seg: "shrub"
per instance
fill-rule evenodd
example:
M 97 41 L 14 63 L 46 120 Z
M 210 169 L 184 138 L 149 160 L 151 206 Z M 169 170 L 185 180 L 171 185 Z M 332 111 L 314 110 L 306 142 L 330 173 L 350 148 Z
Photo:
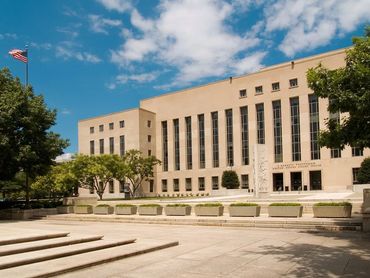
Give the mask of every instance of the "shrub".
M 117 204 L 116 207 L 137 207 L 135 205 L 131 204 Z
M 90 205 L 76 205 L 76 207 L 93 207 Z
M 268 206 L 301 206 L 301 204 L 299 203 L 272 203 Z
M 222 186 L 228 189 L 235 189 L 239 188 L 240 184 L 238 176 L 236 172 L 232 170 L 226 170 L 228 171 L 224 171 L 222 177 Z
M 258 204 L 254 203 L 234 203 L 230 204 L 230 206 L 260 206 Z
M 162 207 L 158 204 L 143 204 L 141 205 L 139 206 L 141 207 Z
M 179 203 L 177 204 L 168 204 L 167 207 L 190 207 L 190 205 L 188 204 L 183 204 Z
M 359 170 L 357 178 L 359 183 L 364 183 L 362 184 L 369 183 L 370 183 L 370 157 L 366 158 L 365 158 L 361 164 L 361 166 Z
M 352 204 L 348 202 L 318 202 L 320 203 L 315 203 L 314 206 L 352 206 Z
M 107 204 L 100 204 L 95 207 L 111 207 Z
M 220 207 L 224 206 L 220 203 L 200 203 L 202 204 L 198 204 L 195 206 L 200 207 Z

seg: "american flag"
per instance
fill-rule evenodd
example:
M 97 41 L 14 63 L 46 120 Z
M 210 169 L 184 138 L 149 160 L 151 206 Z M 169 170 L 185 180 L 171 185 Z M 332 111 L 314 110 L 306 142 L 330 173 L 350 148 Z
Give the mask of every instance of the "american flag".
M 14 58 L 19 60 L 25 63 L 28 63 L 27 50 L 24 50 L 14 49 L 10 51 L 9 50 L 9 54 L 13 56 Z

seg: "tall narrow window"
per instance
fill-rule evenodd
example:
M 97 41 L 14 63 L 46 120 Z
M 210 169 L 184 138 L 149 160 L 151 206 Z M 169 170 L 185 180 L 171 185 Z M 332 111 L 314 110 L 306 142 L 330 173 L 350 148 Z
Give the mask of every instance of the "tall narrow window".
M 104 131 L 104 125 L 99 125 L 99 131 L 102 132 Z
M 94 155 L 95 153 L 95 144 L 94 140 L 91 140 L 90 143 L 90 155 Z
M 256 109 L 257 127 L 257 143 L 260 144 L 265 144 L 265 132 L 264 113 L 264 104 L 262 103 L 258 104 L 256 104 Z
M 296 97 L 290 99 L 291 120 L 291 129 L 292 149 L 292 161 L 300 161 L 301 159 L 301 149 L 300 128 L 300 120 L 299 99 L 300 98 Z
M 204 114 L 200 114 L 199 116 L 198 114 L 198 120 L 199 138 L 199 168 L 205 168 L 205 138 L 204 119 Z
M 363 156 L 363 148 L 357 147 L 352 147 L 352 156 L 354 157 L 359 156 Z
M 213 157 L 212 155 L 213 161 L 213 167 L 219 167 L 219 140 L 218 121 L 218 112 L 213 112 L 211 113 L 212 123 L 212 151 Z
M 219 177 L 217 176 L 212 176 L 212 190 L 218 190 L 219 188 Z
M 175 192 L 179 192 L 179 179 L 173 179 L 173 191 Z
M 187 178 L 186 177 L 185 182 L 186 191 L 192 191 L 192 180 L 191 178 Z
M 226 136 L 227 156 L 227 165 L 229 166 L 233 166 L 234 164 L 233 144 L 233 116 L 232 109 L 227 109 L 226 111 L 225 109 L 226 123 Z
M 188 170 L 192 169 L 192 129 L 191 118 L 190 116 L 185 118 L 186 130 L 186 150 L 187 168 Z
M 162 192 L 167 192 L 167 181 L 168 180 L 164 179 L 162 181 Z
M 109 182 L 109 193 L 114 193 L 114 182 L 115 181 L 111 180 Z
M 198 180 L 198 190 L 200 191 L 204 191 L 205 189 L 205 178 L 203 177 L 199 177 Z
M 174 154 L 175 170 L 180 170 L 180 150 L 179 133 L 179 119 L 175 119 L 173 120 L 174 136 Z
M 163 167 L 163 171 L 168 171 L 168 142 L 167 121 L 162 121 L 162 157 Z
M 310 138 L 311 156 L 311 160 L 315 160 L 320 159 L 320 148 L 318 143 L 319 131 L 319 104 L 318 97 L 315 95 L 309 95 L 309 104 L 310 126 Z
M 112 130 L 114 129 L 114 123 L 112 122 L 113 123 L 109 123 L 109 129 Z
M 120 155 L 121 157 L 124 156 L 125 152 L 125 137 L 126 136 L 122 135 L 120 137 Z
M 110 154 L 114 154 L 114 137 L 110 137 L 109 140 L 109 146 Z
M 99 142 L 99 146 L 100 154 L 104 154 L 104 139 L 100 139 Z
M 340 125 L 340 114 L 339 112 L 335 112 L 335 113 L 330 112 L 329 115 L 329 117 L 330 121 L 334 121 L 337 125 Z M 341 156 L 341 149 L 339 148 L 331 148 L 331 158 L 340 158 Z M 329 99 L 329 103 L 331 103 L 335 101 L 334 99 Z
M 244 165 L 248 165 L 249 163 L 249 144 L 248 125 L 248 107 L 246 106 L 240 108 L 241 122 L 241 144 L 242 164 Z
M 90 127 L 90 134 L 93 134 L 94 132 L 94 127 Z
M 273 115 L 274 135 L 274 155 L 275 161 L 276 163 L 284 161 L 283 160 L 283 155 L 282 134 L 282 130 L 281 109 L 281 100 L 277 100 L 272 102 L 273 110 Z
M 246 174 L 242 174 L 241 177 L 241 188 L 244 189 L 249 189 L 249 176 Z

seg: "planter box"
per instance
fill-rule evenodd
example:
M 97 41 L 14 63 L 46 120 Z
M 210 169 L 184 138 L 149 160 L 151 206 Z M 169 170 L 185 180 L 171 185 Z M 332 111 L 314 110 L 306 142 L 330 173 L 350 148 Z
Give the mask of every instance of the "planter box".
M 138 211 L 139 215 L 161 215 L 163 210 L 163 207 L 140 207 L 139 205 Z
M 268 212 L 270 217 L 302 217 L 303 207 L 304 206 L 269 206 L 268 208 Z
M 113 214 L 114 210 L 114 208 L 110 206 L 97 206 L 95 207 L 94 208 L 94 214 L 103 214 L 101 215 Z
M 234 217 L 258 217 L 260 214 L 261 207 L 259 206 L 229 206 L 229 216 Z
M 116 206 L 115 209 L 115 214 L 120 215 L 132 215 L 137 213 L 137 208 L 136 206 L 128 207 L 122 207 Z
M 176 207 L 165 207 L 165 214 L 168 216 L 183 216 L 190 215 L 191 211 L 191 206 L 180 206 Z
M 91 214 L 93 213 L 93 209 L 92 206 L 83 207 L 77 206 L 75 206 L 74 209 L 74 213 L 79 214 Z
M 222 206 L 217 207 L 213 207 L 209 206 L 210 207 L 204 206 L 195 206 L 195 214 L 198 216 L 221 216 L 223 215 L 224 207 Z
M 57 207 L 57 210 L 58 214 L 67 214 L 74 213 L 74 207 L 72 206 L 61 206 Z
M 324 217 L 331 218 L 351 218 L 352 206 L 313 206 L 313 211 L 314 217 L 321 218 L 326 218 Z
M 44 217 L 48 215 L 53 215 L 58 213 L 57 210 L 57 208 L 42 208 L 38 209 L 34 209 L 34 216 L 39 217 Z

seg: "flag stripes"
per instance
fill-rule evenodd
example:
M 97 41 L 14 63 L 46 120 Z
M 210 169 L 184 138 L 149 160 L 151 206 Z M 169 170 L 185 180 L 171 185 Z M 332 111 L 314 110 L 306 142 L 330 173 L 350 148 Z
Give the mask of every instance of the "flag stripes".
M 9 50 L 9 54 L 13 56 L 13 58 L 17 59 L 25 63 L 28 63 L 27 50 L 23 51 L 24 50 L 14 49 L 10 51 Z

